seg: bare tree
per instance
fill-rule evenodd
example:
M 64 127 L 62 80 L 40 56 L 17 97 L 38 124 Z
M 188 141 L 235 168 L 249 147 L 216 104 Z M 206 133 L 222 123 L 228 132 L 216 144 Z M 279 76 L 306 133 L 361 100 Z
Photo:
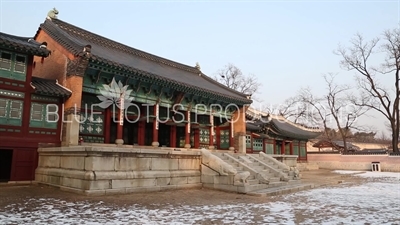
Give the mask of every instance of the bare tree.
M 318 126 L 318 122 L 315 122 L 315 118 L 320 118 L 314 110 L 310 110 L 310 104 L 304 101 L 304 99 L 310 99 L 311 94 L 311 90 L 308 88 L 301 88 L 295 96 L 287 99 L 281 104 L 271 105 L 263 105 L 262 109 L 261 111 L 270 113 L 275 115 L 279 115 L 295 123 L 308 127 L 312 127 L 314 128 Z M 315 101 L 314 102 L 315 104 L 319 104 Z M 309 119 L 312 118 L 312 120 Z
M 330 111 L 326 109 L 325 105 L 324 104 L 324 98 L 315 96 L 312 92 L 310 88 L 302 88 L 299 93 L 299 100 L 308 106 L 308 111 L 307 115 L 310 117 L 307 117 L 308 123 L 313 125 L 315 124 L 319 124 L 319 127 L 322 127 L 324 131 L 324 134 L 327 139 L 331 140 L 331 134 L 329 131 L 330 129 L 328 125 L 328 119 L 330 116 Z
M 351 129 L 355 129 L 360 130 L 360 126 L 356 126 L 357 119 L 368 111 L 368 108 L 361 106 L 351 105 L 349 101 L 348 92 L 352 89 L 347 85 L 339 85 L 334 82 L 336 75 L 332 74 L 328 74 L 323 76 L 326 84 L 327 92 L 324 96 L 317 96 L 312 93 L 310 88 L 301 88 L 295 99 L 302 106 L 307 106 L 303 108 L 300 107 L 301 110 L 292 110 L 294 108 L 286 109 L 282 112 L 292 112 L 292 114 L 297 116 L 297 118 L 301 118 L 313 127 L 317 123 L 324 131 L 324 136 L 331 141 L 335 137 L 338 132 L 343 143 L 345 152 L 348 150 L 347 145 L 347 141 L 352 135 Z M 337 128 L 337 132 L 332 132 L 332 125 Z
M 336 75 L 330 74 L 324 76 L 328 91 L 328 93 L 326 97 L 326 101 L 331 114 L 337 127 L 343 142 L 345 152 L 348 150 L 347 145 L 347 139 L 352 136 L 351 129 L 359 129 L 359 127 L 354 125 L 358 118 L 363 115 L 369 110 L 363 106 L 349 104 L 348 91 L 352 88 L 347 85 L 339 85 L 333 82 Z
M 222 69 L 218 71 L 216 76 L 213 78 L 217 81 L 223 84 L 228 87 L 237 91 L 251 96 L 257 93 L 259 89 L 262 85 L 253 74 L 247 75 L 249 76 L 244 75 L 240 69 L 234 65 L 230 63 L 227 65 Z
M 341 64 L 345 69 L 356 71 L 356 78 L 360 91 L 359 96 L 353 96 L 352 101 L 355 105 L 364 106 L 374 110 L 384 115 L 390 125 L 392 136 L 392 143 L 393 151 L 399 153 L 398 145 L 399 141 L 400 121 L 399 105 L 400 97 L 400 35 L 400 29 L 398 28 L 392 30 L 388 30 L 383 33 L 381 40 L 377 38 L 365 42 L 362 35 L 358 34 L 350 41 L 350 47 L 345 47 L 339 46 L 337 53 L 342 57 Z M 392 89 L 383 86 L 378 80 L 378 76 L 393 75 L 394 79 L 394 85 Z M 370 66 L 371 56 L 380 54 L 384 54 L 385 58 L 380 66 Z M 381 41 L 380 45 L 377 44 Z

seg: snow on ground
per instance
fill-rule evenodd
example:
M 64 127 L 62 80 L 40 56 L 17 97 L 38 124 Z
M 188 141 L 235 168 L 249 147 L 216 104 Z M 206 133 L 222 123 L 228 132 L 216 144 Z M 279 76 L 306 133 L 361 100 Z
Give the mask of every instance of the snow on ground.
M 344 170 L 336 170 L 332 171 L 332 172 L 340 174 L 353 174 L 362 173 L 365 171 L 358 171 Z
M 20 203 L 11 204 L 0 210 L 0 224 L 129 224 L 400 224 L 400 188 L 399 173 L 387 173 L 367 172 L 356 176 L 373 178 L 373 180 L 366 179 L 361 183 L 345 183 L 339 186 L 313 189 L 279 197 L 266 198 L 266 202 L 261 204 L 250 204 L 190 205 L 173 206 L 169 204 L 162 204 L 146 206 L 135 204 L 127 206 L 117 206 L 102 202 L 92 203 L 86 201 L 70 202 L 52 198 L 29 199 Z

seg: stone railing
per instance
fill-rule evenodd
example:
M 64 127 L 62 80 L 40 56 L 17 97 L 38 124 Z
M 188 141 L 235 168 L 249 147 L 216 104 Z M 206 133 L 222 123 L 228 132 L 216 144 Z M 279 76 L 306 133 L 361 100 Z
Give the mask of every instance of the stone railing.
M 202 156 L 201 165 L 201 180 L 203 187 L 221 190 L 230 191 L 241 193 L 248 193 L 248 177 L 252 174 L 248 171 L 242 172 L 238 172 L 235 168 L 217 156 L 211 153 L 211 151 L 205 149 L 201 149 Z

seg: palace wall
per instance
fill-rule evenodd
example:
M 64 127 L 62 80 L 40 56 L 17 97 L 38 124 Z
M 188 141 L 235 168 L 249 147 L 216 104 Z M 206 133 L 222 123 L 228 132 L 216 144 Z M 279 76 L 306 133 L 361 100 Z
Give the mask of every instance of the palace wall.
M 400 172 L 400 156 L 391 156 L 386 154 L 382 155 L 374 154 L 376 155 L 353 155 L 331 154 L 324 154 L 312 153 L 308 152 L 308 163 L 311 167 L 316 165 L 319 169 L 342 170 L 370 171 L 371 171 L 372 167 L 371 166 L 372 162 L 379 162 L 381 171 L 390 172 Z

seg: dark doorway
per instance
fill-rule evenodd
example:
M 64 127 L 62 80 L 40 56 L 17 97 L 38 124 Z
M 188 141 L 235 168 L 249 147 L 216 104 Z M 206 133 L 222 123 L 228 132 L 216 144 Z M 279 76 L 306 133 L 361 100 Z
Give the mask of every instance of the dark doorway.
M 151 146 L 151 145 L 153 141 L 153 122 L 148 122 L 147 124 L 146 122 L 145 129 L 145 145 L 147 146 Z
M 170 142 L 171 138 L 170 136 L 171 130 L 170 126 L 167 125 L 163 123 L 159 123 L 159 131 L 158 129 L 159 135 L 159 140 L 158 140 L 161 147 L 169 147 L 171 146 Z
M 117 123 L 116 123 L 112 121 L 110 125 L 110 142 L 111 144 L 115 144 L 116 139 L 117 135 Z
M 123 136 L 124 144 L 135 145 L 133 144 L 138 144 L 138 123 L 136 122 L 134 123 L 125 119 L 123 127 Z
M 123 128 L 123 138 L 124 144 L 129 145 L 133 145 L 138 143 L 138 123 L 133 123 L 125 119 L 124 121 Z M 118 124 L 114 122 L 111 122 L 110 127 L 110 143 L 113 144 L 114 144 L 117 138 L 117 130 Z
M 178 126 L 176 129 L 176 146 L 182 148 L 184 147 L 185 143 L 185 127 L 183 126 Z
M 0 149 L 0 182 L 7 182 L 10 180 L 11 174 L 12 159 L 13 151 L 11 150 L 6 150 Z

